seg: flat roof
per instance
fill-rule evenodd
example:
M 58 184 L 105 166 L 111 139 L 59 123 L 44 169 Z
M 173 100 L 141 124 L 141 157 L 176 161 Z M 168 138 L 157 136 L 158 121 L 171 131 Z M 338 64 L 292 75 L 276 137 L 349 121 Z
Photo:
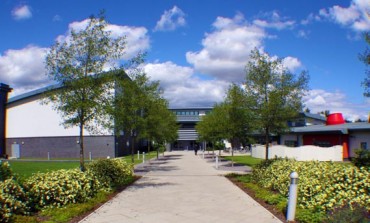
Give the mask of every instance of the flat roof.
M 314 125 L 299 127 L 292 127 L 290 130 L 291 133 L 310 133 L 329 132 L 340 132 L 343 134 L 348 134 L 349 131 L 363 130 L 367 130 L 370 131 L 370 123 L 366 122 L 357 122 L 355 123 L 348 123 L 333 125 Z
M 25 93 L 12 97 L 8 99 L 8 103 L 7 104 L 15 103 L 15 102 L 19 101 L 35 96 L 42 94 L 51 90 L 60 88 L 63 85 L 59 84 L 55 84 L 53 85 L 52 85 L 41 88 Z

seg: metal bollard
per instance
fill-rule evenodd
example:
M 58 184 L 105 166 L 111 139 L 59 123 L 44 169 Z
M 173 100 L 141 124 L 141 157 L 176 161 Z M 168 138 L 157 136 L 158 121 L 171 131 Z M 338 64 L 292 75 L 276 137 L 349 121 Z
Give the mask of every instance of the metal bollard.
M 49 152 L 47 153 L 48 159 L 49 161 L 50 159 L 50 153 Z
M 219 159 L 218 155 L 216 155 L 216 169 L 218 169 L 218 165 Z
M 298 177 L 298 173 L 296 172 L 292 172 L 290 175 L 291 182 L 289 190 L 288 208 L 287 213 L 287 221 L 294 221 L 296 208 L 297 198 L 297 191 Z
M 203 158 L 204 160 L 204 156 L 205 152 L 203 148 L 202 153 Z
M 145 152 L 143 152 L 143 162 L 141 163 L 145 163 Z
M 92 158 L 92 154 L 93 153 L 89 152 L 89 159 L 91 162 Z

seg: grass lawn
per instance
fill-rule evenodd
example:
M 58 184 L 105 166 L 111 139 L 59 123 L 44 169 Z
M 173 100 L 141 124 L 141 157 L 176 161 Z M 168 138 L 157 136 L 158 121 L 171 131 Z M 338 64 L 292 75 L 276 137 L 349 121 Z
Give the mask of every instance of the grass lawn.
M 78 168 L 79 166 L 79 162 L 77 161 L 70 161 L 66 162 L 58 161 L 22 161 L 13 160 L 9 161 L 10 166 L 13 172 L 14 173 L 23 178 L 27 178 L 31 176 L 33 174 L 31 173 L 43 172 L 47 172 L 62 169 L 69 169 Z
M 234 163 L 237 163 L 245 165 L 252 167 L 253 167 L 263 161 L 263 159 L 256 158 L 252 157 L 249 155 L 245 155 L 239 156 L 239 155 L 237 156 L 233 156 L 235 157 L 229 156 L 223 156 L 222 158 L 226 159 L 227 160 L 233 160 Z
M 79 160 L 72 159 L 74 160 L 62 161 L 54 161 L 56 160 L 49 161 L 41 160 L 43 161 L 38 161 L 10 160 L 8 161 L 13 172 L 14 173 L 23 178 L 29 178 L 33 173 L 42 172 L 47 172 L 62 169 L 71 169 L 79 167 Z M 139 160 L 136 153 L 134 156 L 134 161 L 135 165 L 141 163 L 142 163 L 142 154 L 140 154 Z M 156 157 L 156 153 L 157 152 L 153 151 L 148 154 L 146 154 L 145 159 L 148 160 Z M 122 157 L 127 163 L 131 163 L 131 155 Z M 89 160 L 85 160 L 85 163 L 91 162 Z

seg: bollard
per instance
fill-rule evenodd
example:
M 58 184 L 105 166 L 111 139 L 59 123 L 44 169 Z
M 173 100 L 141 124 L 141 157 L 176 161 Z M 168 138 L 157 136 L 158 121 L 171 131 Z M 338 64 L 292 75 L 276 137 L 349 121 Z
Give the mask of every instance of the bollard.
M 202 156 L 204 160 L 204 156 L 205 152 L 203 148 L 202 152 Z
M 216 169 L 218 169 L 218 165 L 219 159 L 218 155 L 216 155 Z
M 47 153 L 48 159 L 49 161 L 50 159 L 50 153 L 49 152 Z
M 140 160 L 140 153 L 138 149 L 137 154 L 137 159 Z
M 141 163 L 145 163 L 145 152 L 143 152 L 143 162 Z
M 92 161 L 92 154 L 93 153 L 89 152 L 89 160 Z
M 293 172 L 290 174 L 291 184 L 290 182 L 289 195 L 288 204 L 287 217 L 287 221 L 294 221 L 296 208 L 297 198 L 297 190 L 298 178 L 298 174 L 297 172 Z

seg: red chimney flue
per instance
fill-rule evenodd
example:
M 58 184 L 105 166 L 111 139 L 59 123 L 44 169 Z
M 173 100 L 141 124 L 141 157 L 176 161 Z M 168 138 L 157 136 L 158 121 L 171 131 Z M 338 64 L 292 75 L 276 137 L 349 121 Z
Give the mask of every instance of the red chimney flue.
M 327 116 L 326 125 L 332 125 L 343 124 L 345 123 L 342 113 L 332 113 L 334 114 L 330 114 Z

